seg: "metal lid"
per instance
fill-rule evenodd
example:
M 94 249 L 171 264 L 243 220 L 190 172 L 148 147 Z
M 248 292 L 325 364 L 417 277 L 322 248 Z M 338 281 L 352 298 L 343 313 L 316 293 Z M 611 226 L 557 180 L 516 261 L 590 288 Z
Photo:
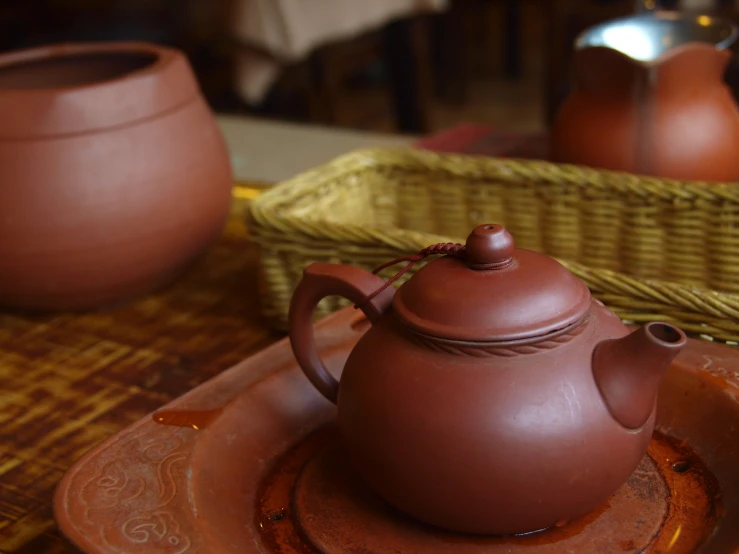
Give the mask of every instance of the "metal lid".
M 655 10 L 609 20 L 585 30 L 575 40 L 575 49 L 580 50 L 592 47 L 603 47 L 616 50 L 633 59 L 642 62 L 652 62 L 660 58 L 672 50 L 690 43 L 703 43 L 714 46 L 718 51 L 730 48 L 736 40 L 739 33 L 736 25 L 730 20 L 703 14 Z

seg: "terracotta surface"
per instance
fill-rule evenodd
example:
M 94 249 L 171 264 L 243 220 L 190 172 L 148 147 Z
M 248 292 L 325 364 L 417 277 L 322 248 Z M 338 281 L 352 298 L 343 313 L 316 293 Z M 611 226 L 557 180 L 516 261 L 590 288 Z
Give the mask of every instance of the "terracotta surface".
M 90 308 L 127 300 L 168 282 L 219 236 L 228 216 L 232 180 L 227 150 L 186 58 L 177 51 L 140 42 L 60 45 L 0 55 L 0 288 L 0 306 L 37 310 Z
M 550 157 L 554 161 L 587 165 L 601 168 L 687 180 L 732 181 L 739 179 L 739 161 L 734 148 L 739 140 L 739 112 L 731 92 L 722 79 L 732 55 L 730 51 L 716 49 L 712 44 L 693 42 L 674 48 L 652 63 L 638 62 L 616 50 L 603 47 L 587 47 L 574 53 L 574 88 L 559 110 L 552 127 Z
M 586 516 L 560 528 L 522 537 L 488 538 L 467 536 L 429 529 L 397 514 L 367 488 L 347 463 L 334 427 L 336 409 L 315 391 L 295 363 L 286 339 L 218 376 L 101 444 L 80 460 L 63 478 L 56 496 L 56 515 L 64 533 L 85 552 L 103 554 L 118 552 L 159 553 L 207 552 L 211 554 L 261 552 L 301 553 L 316 552 L 591 552 L 708 552 L 718 554 L 739 552 L 739 444 L 734 439 L 739 421 L 739 361 L 735 349 L 691 340 L 669 369 L 660 391 L 656 436 L 637 471 L 615 495 Z M 318 349 L 331 370 L 338 374 L 348 355 L 369 325 L 350 307 L 319 323 L 316 332 Z M 169 418 L 172 425 L 157 424 L 163 413 Z
M 618 317 L 591 296 L 585 284 L 552 258 L 532 251 L 516 249 L 511 235 L 499 225 L 489 224 L 475 227 L 464 245 L 435 245 L 408 259 L 411 263 L 426 254 L 448 254 L 428 263 L 396 291 L 376 275 L 354 267 L 329 264 L 309 265 L 294 294 L 290 310 L 290 339 L 297 360 L 310 382 L 329 400 L 338 404 L 337 424 L 347 453 L 361 476 L 390 504 L 423 522 L 458 532 L 502 535 L 532 532 L 562 524 L 602 505 L 630 476 L 644 456 L 653 431 L 656 395 L 665 370 L 687 341 L 681 330 L 664 323 L 651 323 L 630 334 Z M 314 347 L 311 322 L 317 302 L 330 295 L 344 296 L 361 308 L 373 325 L 349 355 L 340 384 L 324 367 Z

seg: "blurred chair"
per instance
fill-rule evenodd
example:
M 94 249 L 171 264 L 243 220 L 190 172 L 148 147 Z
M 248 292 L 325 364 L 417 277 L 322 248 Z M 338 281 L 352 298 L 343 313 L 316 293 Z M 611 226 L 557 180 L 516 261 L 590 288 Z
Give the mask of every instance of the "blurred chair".
M 239 46 L 236 56 L 236 89 L 244 103 L 272 113 L 280 111 L 279 103 L 291 102 L 295 109 L 302 95 L 304 101 L 303 112 L 310 121 L 338 126 L 363 128 L 379 119 L 371 107 L 375 100 L 384 98 L 386 107 L 391 111 L 395 130 L 413 133 L 424 133 L 430 129 L 431 69 L 429 55 L 428 19 L 430 14 L 444 10 L 449 0 L 311 0 L 311 4 L 281 0 L 236 0 L 238 7 L 232 27 L 232 36 Z M 358 86 L 363 80 L 365 87 Z
M 415 16 L 393 21 L 378 32 L 369 33 L 354 39 L 328 45 L 319 49 L 311 56 L 309 81 L 312 119 L 329 124 L 347 127 L 370 128 L 382 120 L 382 105 L 389 107 L 394 128 L 378 128 L 387 131 L 396 130 L 409 133 L 426 133 L 431 127 L 432 79 L 428 45 L 429 41 L 428 22 L 426 16 Z
M 262 60 L 270 60 L 268 53 L 236 46 L 236 69 L 233 86 L 238 95 L 231 109 L 282 119 L 289 119 L 339 127 L 388 132 L 425 133 L 431 128 L 432 72 L 428 50 L 428 22 L 426 17 L 420 16 L 393 21 L 380 29 L 318 47 L 303 60 L 282 64 L 279 72 L 268 85 L 263 95 L 249 97 L 249 91 L 242 90 L 247 79 L 260 77 L 257 69 Z M 249 73 L 238 70 L 238 64 L 250 64 Z
M 498 9 L 500 13 L 500 26 L 496 35 L 499 42 L 498 50 L 502 57 L 502 67 L 504 75 L 509 78 L 518 78 L 522 72 L 521 17 L 523 2 L 532 0 L 451 0 L 449 10 L 435 17 L 433 32 L 433 51 L 435 71 L 437 78 L 436 87 L 438 96 L 445 101 L 460 104 L 466 102 L 469 82 L 472 72 L 470 57 L 473 52 L 479 54 L 481 49 L 487 55 L 490 43 L 480 43 L 480 36 L 488 27 L 492 9 Z

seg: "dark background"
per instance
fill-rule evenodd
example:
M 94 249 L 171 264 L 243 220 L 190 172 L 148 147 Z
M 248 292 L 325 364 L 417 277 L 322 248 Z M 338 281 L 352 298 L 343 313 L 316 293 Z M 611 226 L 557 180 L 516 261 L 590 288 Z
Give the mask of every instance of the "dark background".
M 447 13 L 431 16 L 425 15 L 397 21 L 353 39 L 320 47 L 307 59 L 286 68 L 279 81 L 260 105 L 249 105 L 240 98 L 235 85 L 234 58 L 245 47 L 230 34 L 229 23 L 235 0 L 4 0 L 0 2 L 0 51 L 10 50 L 66 41 L 145 40 L 180 48 L 188 55 L 209 103 L 217 112 L 246 114 L 350 128 L 394 132 L 424 133 L 462 118 L 506 126 L 507 122 L 486 109 L 485 103 L 529 102 L 519 118 L 546 126 L 569 87 L 569 59 L 576 34 L 594 23 L 633 12 L 636 4 L 633 0 L 453 0 Z M 729 1 L 716 0 L 715 12 L 737 19 Z M 732 66 L 727 78 L 735 89 L 739 72 Z M 675 1 L 661 0 L 664 7 L 674 7 Z

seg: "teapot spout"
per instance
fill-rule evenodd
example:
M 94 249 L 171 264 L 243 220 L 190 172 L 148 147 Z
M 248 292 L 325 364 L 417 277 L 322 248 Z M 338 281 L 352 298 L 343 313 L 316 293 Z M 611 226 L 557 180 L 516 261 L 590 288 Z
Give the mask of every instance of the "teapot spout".
M 686 335 L 678 328 L 665 323 L 652 322 L 619 339 L 604 340 L 596 346 L 593 356 L 592 367 L 594 378 L 602 397 L 612 416 L 624 427 L 635 429 L 644 425 L 651 415 L 654 409 L 659 388 L 665 372 L 674 358 L 687 343 Z

